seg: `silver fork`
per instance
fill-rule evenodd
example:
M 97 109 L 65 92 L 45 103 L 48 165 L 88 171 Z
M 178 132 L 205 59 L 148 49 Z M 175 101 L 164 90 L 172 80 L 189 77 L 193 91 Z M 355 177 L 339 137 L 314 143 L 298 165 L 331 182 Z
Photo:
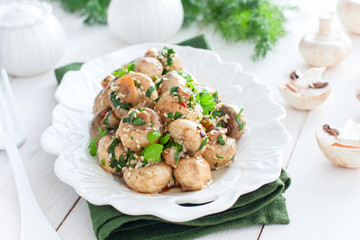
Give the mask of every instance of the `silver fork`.
M 0 93 L 0 150 L 6 150 L 9 159 L 12 167 L 18 193 L 21 217 L 21 240 L 60 240 L 60 238 L 48 221 L 41 210 L 31 189 L 31 187 L 27 178 L 26 172 L 17 148 L 25 142 L 25 131 L 21 121 L 15 104 L 15 100 L 10 87 L 9 79 L 5 70 L 1 68 Z

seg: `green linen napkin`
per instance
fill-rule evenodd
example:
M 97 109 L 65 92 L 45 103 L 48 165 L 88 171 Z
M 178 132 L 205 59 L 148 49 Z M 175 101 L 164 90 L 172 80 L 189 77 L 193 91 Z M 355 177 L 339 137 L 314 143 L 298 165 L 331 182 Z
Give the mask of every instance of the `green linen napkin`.
M 254 225 L 259 224 L 288 224 L 290 221 L 288 216 L 284 197 L 282 195 L 290 185 L 291 179 L 284 169 L 279 178 L 275 181 L 265 185 L 255 191 L 241 196 L 231 208 L 226 211 L 206 216 L 201 218 L 186 222 L 178 223 L 172 223 L 151 215 L 133 216 L 123 214 L 112 207 L 108 205 L 98 206 L 88 203 L 91 217 L 93 224 L 94 233 L 99 240 L 142 239 L 154 240 L 157 239 L 165 239 L 169 240 L 174 239 L 191 239 L 209 234 L 214 232 L 237 227 Z M 198 48 L 210 49 L 208 44 L 204 36 L 201 35 L 177 44 L 180 45 L 186 45 Z M 59 85 L 65 73 L 70 70 L 79 70 L 83 63 L 73 63 L 54 70 Z

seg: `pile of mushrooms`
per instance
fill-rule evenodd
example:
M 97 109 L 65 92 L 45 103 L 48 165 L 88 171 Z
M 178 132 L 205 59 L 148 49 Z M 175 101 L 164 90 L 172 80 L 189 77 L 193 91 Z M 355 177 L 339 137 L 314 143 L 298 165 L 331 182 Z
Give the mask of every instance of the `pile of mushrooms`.
M 230 165 L 236 155 L 236 143 L 244 133 L 246 123 L 241 110 L 235 106 L 222 103 L 220 97 L 216 91 L 209 90 L 197 84 L 196 79 L 189 73 L 183 70 L 181 60 L 173 49 L 165 47 L 160 50 L 153 48 L 148 49 L 143 57 L 116 70 L 100 82 L 103 88 L 96 97 L 93 108 L 94 116 L 90 123 L 90 135 L 92 139 L 89 146 L 90 152 L 93 156 L 97 155 L 99 163 L 104 170 L 123 178 L 128 187 L 142 193 L 152 193 L 161 192 L 165 187 L 180 186 L 183 191 L 200 190 L 207 186 L 212 181 L 211 170 L 216 170 Z
M 360 123 L 355 123 L 353 120 L 349 119 L 345 124 L 341 130 L 333 128 L 326 124 L 319 128 L 316 135 L 318 145 L 323 154 L 327 157 L 327 159 L 336 165 L 349 168 L 356 168 L 360 167 Z
M 304 73 L 297 71 L 292 72 L 287 80 L 278 82 L 277 86 L 281 94 L 286 101 L 293 107 L 300 110 L 311 110 L 315 108 L 324 103 L 330 94 L 331 88 L 330 84 L 322 80 L 322 75 L 326 69 L 325 67 L 321 67 L 317 68 L 310 68 Z

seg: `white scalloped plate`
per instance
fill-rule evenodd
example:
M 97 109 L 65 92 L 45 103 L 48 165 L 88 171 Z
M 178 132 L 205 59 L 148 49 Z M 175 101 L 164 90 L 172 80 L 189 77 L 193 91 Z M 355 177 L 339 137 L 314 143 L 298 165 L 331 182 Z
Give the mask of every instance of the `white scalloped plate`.
M 122 180 L 106 172 L 99 166 L 96 158 L 89 156 L 87 148 L 89 138 L 88 123 L 92 117 L 92 108 L 94 99 L 101 88 L 100 80 L 121 65 L 143 55 L 147 48 L 151 47 L 162 48 L 165 44 L 161 43 L 148 43 L 128 47 L 99 58 L 86 62 L 79 71 L 71 71 L 66 74 L 55 95 L 59 103 L 54 109 L 52 125 L 43 134 L 41 140 L 42 148 L 48 152 L 58 155 L 55 165 L 55 173 L 61 180 L 74 188 L 78 194 L 95 205 L 111 205 L 121 212 L 131 215 L 154 215 L 169 221 L 178 222 L 186 221 L 226 210 L 232 206 L 240 195 L 253 191 L 265 184 L 276 180 L 279 176 L 281 169 L 282 152 L 289 140 L 289 135 L 279 121 L 285 116 L 285 110 L 271 99 L 271 89 L 256 81 L 254 76 L 243 72 L 239 64 L 223 62 L 217 54 L 208 50 L 197 49 L 166 44 L 173 47 L 182 59 L 184 68 L 191 72 L 199 82 L 217 90 L 222 97 L 223 103 L 231 103 L 243 108 L 247 123 L 246 132 L 237 144 L 237 156 L 233 163 L 230 167 L 213 172 L 213 182 L 205 190 L 190 192 L 182 192 L 175 190 L 160 194 L 142 194 L 129 189 Z M 202 204 L 189 207 L 180 205 L 184 203 Z

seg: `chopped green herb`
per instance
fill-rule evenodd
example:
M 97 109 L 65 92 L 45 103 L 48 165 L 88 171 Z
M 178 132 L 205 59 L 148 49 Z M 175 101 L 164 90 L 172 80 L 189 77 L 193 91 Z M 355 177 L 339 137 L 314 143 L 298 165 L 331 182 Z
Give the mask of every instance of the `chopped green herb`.
M 224 127 L 224 123 L 222 121 L 218 122 L 219 123 L 215 126 L 220 127 Z
M 120 139 L 121 138 L 114 138 L 107 151 L 109 155 L 110 157 L 111 155 L 111 160 L 114 160 L 115 158 L 115 147 L 121 142 Z
M 112 74 L 113 75 L 117 78 L 119 78 L 125 75 L 131 71 L 135 71 L 135 64 L 128 64 L 114 71 Z
M 218 162 L 217 162 L 214 164 L 215 168 L 219 167 L 218 166 Z
M 213 117 L 220 117 L 225 115 L 225 113 L 223 111 L 219 110 L 217 111 L 213 111 L 212 114 Z
M 178 112 L 176 112 L 174 118 L 175 120 L 180 118 L 184 115 L 182 113 Z
M 244 122 L 242 122 L 241 117 L 241 113 L 243 112 L 243 108 L 241 108 L 241 109 L 237 115 L 236 118 L 236 122 L 238 123 L 239 127 L 238 126 L 238 131 L 241 131 L 242 130 L 244 126 Z
M 230 160 L 231 161 L 233 161 L 234 160 L 236 155 L 235 155 L 231 157 Z
M 136 109 L 141 112 L 145 111 L 145 109 L 141 108 Z
M 161 97 L 163 96 L 161 95 L 158 96 L 158 97 L 153 100 L 156 102 L 158 102 Z
M 169 141 L 170 137 L 170 133 L 168 133 L 164 136 L 161 136 L 160 139 L 160 143 L 164 145 L 165 144 Z
M 101 165 L 104 166 L 105 166 L 105 160 L 103 158 L 101 161 Z
M 143 121 L 139 116 L 136 116 L 136 112 L 134 111 L 132 112 L 131 112 L 128 118 L 123 118 L 122 120 L 124 123 L 129 122 L 129 123 L 134 125 L 137 126 L 141 126 L 146 124 L 147 123 L 144 119 Z
M 122 103 L 119 98 L 118 100 L 117 97 L 118 92 L 114 91 L 110 93 L 110 99 L 113 104 L 115 108 L 121 108 L 127 110 L 131 110 L 129 109 L 133 106 L 132 105 L 131 103 Z
M 166 65 L 171 66 L 173 65 L 173 59 L 175 52 L 172 48 L 169 48 L 165 46 L 164 49 L 166 52 L 167 61 Z
M 109 116 L 112 114 L 112 110 L 108 111 L 104 117 L 104 119 L 102 123 L 106 125 L 109 125 Z
M 218 93 L 216 90 L 215 93 L 213 95 L 214 100 L 217 104 L 218 102 L 219 104 Z
M 209 113 L 215 109 L 216 103 L 212 94 L 207 90 L 203 89 L 197 93 L 195 98 L 196 98 L 197 103 L 202 107 L 204 115 L 208 115 Z
M 202 142 L 199 148 L 196 152 L 200 151 L 207 143 L 208 139 L 208 137 L 206 137 Z
M 163 81 L 163 78 L 159 79 L 161 80 L 155 82 L 155 88 L 158 89 Z
M 141 119 L 141 118 L 137 116 L 136 119 L 135 117 L 131 123 L 136 126 L 141 126 L 146 124 L 147 122 L 146 121 Z
M 223 146 L 225 145 L 225 142 L 222 136 L 223 135 L 219 135 L 217 138 L 218 140 L 220 145 Z
M 178 90 L 179 86 L 173 86 L 175 87 L 171 87 L 170 90 L 170 94 L 174 95 L 178 94 Z
M 143 167 L 144 167 L 149 163 L 148 160 L 144 159 L 143 162 Z
M 156 90 L 154 85 L 153 85 L 147 89 L 146 94 L 147 97 L 150 97 L 153 91 L 154 92 Z
M 140 87 L 142 85 L 140 83 L 134 80 L 133 79 L 134 84 L 136 87 Z
M 178 143 L 173 140 L 170 140 L 166 145 L 165 147 L 167 148 L 176 147 L 176 150 L 174 154 L 175 160 L 175 165 L 177 165 L 179 158 L 180 160 L 181 153 L 183 149 L 183 146 L 182 145 Z
M 170 120 L 174 120 L 174 114 L 171 112 L 170 111 L 167 115 Z
M 93 139 L 92 140 L 89 144 L 88 148 L 89 150 L 90 155 L 92 156 L 96 156 L 97 154 L 97 149 L 96 142 L 107 134 L 108 131 L 107 130 L 103 131 L 100 126 L 98 129 L 99 135 L 100 136 Z
M 191 75 L 179 70 L 176 70 L 177 73 L 181 76 L 188 82 L 192 82 L 194 81 Z
M 183 101 L 183 99 L 179 94 L 178 98 L 180 103 L 184 102 Z
M 125 167 L 126 163 L 123 157 L 123 155 L 120 155 L 118 162 L 118 164 L 119 164 L 121 168 Z
M 224 158 L 224 156 L 220 154 L 217 154 L 217 157 L 220 158 Z
M 163 148 L 164 147 L 160 144 L 156 144 L 155 143 L 145 146 L 145 147 L 142 153 L 143 154 L 145 159 L 149 161 L 159 161 L 160 159 Z
M 156 143 L 155 142 L 158 138 L 162 136 L 162 133 L 161 135 L 160 131 L 157 130 L 155 131 L 150 132 L 147 136 L 147 140 L 152 143 Z

